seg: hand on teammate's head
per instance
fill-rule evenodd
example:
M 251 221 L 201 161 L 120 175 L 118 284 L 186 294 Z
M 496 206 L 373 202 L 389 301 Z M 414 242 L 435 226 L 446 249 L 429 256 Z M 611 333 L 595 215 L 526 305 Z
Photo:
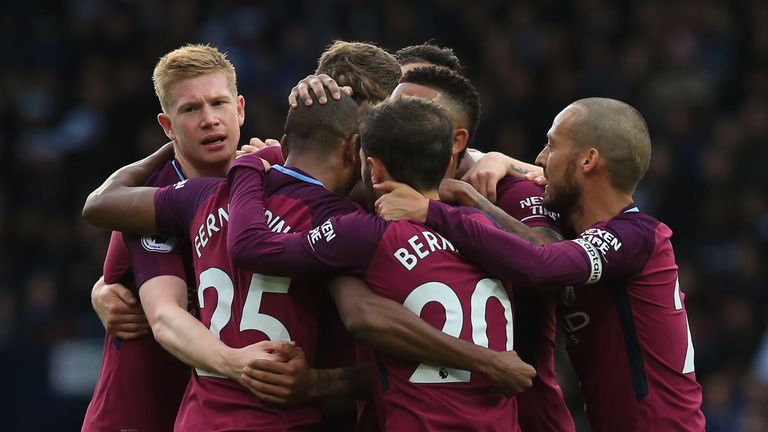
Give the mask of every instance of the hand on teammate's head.
M 320 104 L 325 104 L 327 100 L 326 88 L 334 100 L 340 100 L 342 91 L 349 96 L 352 96 L 352 88 L 348 86 L 339 87 L 335 80 L 326 74 L 309 75 L 292 88 L 288 97 L 289 105 L 293 108 L 297 108 L 299 99 L 306 106 L 310 106 L 314 103 L 310 91 L 314 94 Z

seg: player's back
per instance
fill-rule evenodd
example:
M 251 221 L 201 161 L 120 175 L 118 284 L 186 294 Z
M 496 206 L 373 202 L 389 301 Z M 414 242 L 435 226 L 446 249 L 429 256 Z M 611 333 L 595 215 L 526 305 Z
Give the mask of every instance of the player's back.
M 376 293 L 399 302 L 426 321 L 447 334 L 499 351 L 513 349 L 513 313 L 510 295 L 504 285 L 463 260 L 451 243 L 427 227 L 409 222 L 386 222 L 378 220 L 381 235 L 378 246 L 363 276 Z M 377 402 L 386 430 L 467 430 L 478 431 L 517 430 L 515 399 L 501 395 L 486 377 L 466 371 L 399 359 L 379 354 L 377 358 L 380 368 L 377 381 Z
M 704 429 L 704 418 L 701 412 L 701 389 L 695 378 L 693 363 L 693 348 L 671 243 L 671 230 L 665 225 L 631 207 L 611 221 L 598 223 L 580 237 L 593 245 L 606 257 L 604 277 L 596 285 L 576 287 L 576 300 L 562 312 L 562 322 L 565 329 L 569 355 L 580 379 L 593 431 L 700 431 Z
M 319 298 L 327 294 L 323 282 L 260 275 L 234 267 L 227 252 L 228 212 L 229 193 L 225 181 L 192 181 L 182 187 L 191 191 L 183 194 L 188 198 L 172 199 L 173 203 L 158 205 L 158 211 L 166 212 L 178 205 L 195 213 L 182 219 L 189 220 L 188 228 L 197 278 L 201 321 L 228 346 L 238 348 L 264 340 L 293 340 L 303 349 L 310 364 L 314 361 L 318 332 Z M 176 426 L 176 430 L 289 430 L 315 428 L 321 419 L 318 404 L 308 403 L 293 407 L 282 407 L 263 403 L 239 384 L 205 371 L 197 370 L 185 396 Z M 270 229 L 279 232 L 305 231 L 312 227 L 313 221 L 357 209 L 352 203 L 320 186 L 282 172 L 276 167 L 265 187 L 269 196 L 265 212 Z

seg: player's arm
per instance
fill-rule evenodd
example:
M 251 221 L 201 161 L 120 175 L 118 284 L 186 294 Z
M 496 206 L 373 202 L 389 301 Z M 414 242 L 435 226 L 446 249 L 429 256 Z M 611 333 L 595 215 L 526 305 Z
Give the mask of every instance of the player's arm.
M 366 283 L 356 277 L 344 276 L 333 280 L 330 287 L 331 292 L 345 326 L 355 338 L 364 342 L 375 349 L 393 356 L 468 370 L 484 374 L 492 379 L 506 392 L 515 394 L 531 387 L 535 372 L 534 368 L 520 360 L 515 352 L 497 352 L 445 334 L 429 324 L 397 302 L 380 296 L 372 292 Z
M 268 228 L 264 209 L 263 184 L 264 168 L 261 160 L 251 155 L 246 155 L 237 159 L 226 176 L 230 191 L 229 226 L 227 242 L 228 250 L 233 263 L 238 267 L 262 274 L 282 276 L 295 276 L 299 268 L 303 274 L 322 273 L 334 270 L 354 270 L 367 263 L 370 257 L 357 252 L 362 250 L 371 251 L 361 240 L 354 243 L 353 247 L 341 247 L 342 237 L 347 244 L 352 241 L 352 236 L 341 236 L 338 224 L 335 228 L 332 222 L 340 220 L 336 216 L 307 233 L 274 233 Z M 338 248 L 331 247 L 331 239 Z
M 553 229 L 542 227 L 529 227 L 524 223 L 513 217 L 496 205 L 492 203 L 473 187 L 469 184 L 463 181 L 451 179 L 444 179 L 441 183 L 439 192 L 441 201 L 476 208 L 490 216 L 503 230 L 516 236 L 525 239 L 534 244 L 542 244 L 551 243 L 563 240 L 562 236 Z
M 155 218 L 154 195 L 157 189 L 152 187 L 140 187 L 155 169 L 168 160 L 173 154 L 172 144 L 168 143 L 147 158 L 123 167 L 114 172 L 101 186 L 91 193 L 87 199 L 82 212 L 84 218 L 90 223 L 100 228 L 137 233 L 156 233 Z
M 227 175 L 227 180 L 230 190 L 229 223 L 227 242 L 228 252 L 233 262 L 237 267 L 262 274 L 292 276 L 296 268 L 303 268 L 312 261 L 309 257 L 295 257 L 294 251 L 300 251 L 299 243 L 303 241 L 303 236 L 296 234 L 280 234 L 271 232 L 268 227 L 264 210 L 263 179 L 265 173 L 262 160 L 252 155 L 243 155 L 234 162 Z
M 508 175 L 527 178 L 539 184 L 546 184 L 541 167 L 523 162 L 498 152 L 489 152 L 477 161 L 464 175 L 461 179 L 470 183 L 484 196 L 488 198 L 491 202 L 496 202 L 496 187 L 499 181 L 504 177 Z
M 376 201 L 376 212 L 386 219 L 408 219 L 425 224 L 438 231 L 462 251 L 462 255 L 483 270 L 502 279 L 515 281 L 526 286 L 572 285 L 597 282 L 602 275 L 603 258 L 595 246 L 582 239 L 552 243 L 540 246 L 499 229 L 464 216 L 459 209 L 437 201 L 430 200 L 406 185 L 394 182 L 385 182 L 374 187 L 388 193 Z
M 241 374 L 248 361 L 258 358 L 277 359 L 282 357 L 271 353 L 274 348 L 286 343 L 266 341 L 236 349 L 227 346 L 217 338 L 197 319 L 187 311 L 187 286 L 184 280 L 175 276 L 164 275 L 155 277 L 145 282 L 139 289 L 139 294 L 155 338 L 157 342 L 178 359 L 191 366 L 222 375 L 242 383 Z
M 349 400 L 363 400 L 371 397 L 372 387 L 370 365 L 366 363 L 350 367 L 330 369 L 309 369 L 302 350 L 295 348 L 291 350 L 276 349 L 275 352 L 283 355 L 288 361 L 282 362 L 260 359 L 251 360 L 243 371 L 242 378 L 249 390 L 263 400 L 275 403 L 291 405 L 303 402 L 308 399 L 321 400 L 325 403 L 332 399 L 340 401 Z

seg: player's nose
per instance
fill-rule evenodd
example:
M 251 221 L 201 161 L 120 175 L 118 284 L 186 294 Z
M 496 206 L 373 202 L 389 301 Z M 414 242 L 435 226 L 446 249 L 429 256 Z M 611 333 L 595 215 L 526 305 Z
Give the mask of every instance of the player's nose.
M 208 127 L 212 125 L 215 125 L 219 123 L 219 119 L 217 114 L 215 110 L 209 105 L 205 104 L 202 109 L 202 114 L 201 125 L 204 127 Z

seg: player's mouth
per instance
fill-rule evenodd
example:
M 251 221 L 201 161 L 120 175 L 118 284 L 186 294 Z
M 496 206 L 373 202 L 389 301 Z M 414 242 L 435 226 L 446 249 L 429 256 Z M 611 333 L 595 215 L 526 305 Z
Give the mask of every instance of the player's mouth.
M 205 146 L 208 150 L 215 151 L 220 149 L 224 147 L 227 138 L 226 134 L 222 133 L 216 133 L 214 134 L 206 135 L 201 142 L 203 146 Z

